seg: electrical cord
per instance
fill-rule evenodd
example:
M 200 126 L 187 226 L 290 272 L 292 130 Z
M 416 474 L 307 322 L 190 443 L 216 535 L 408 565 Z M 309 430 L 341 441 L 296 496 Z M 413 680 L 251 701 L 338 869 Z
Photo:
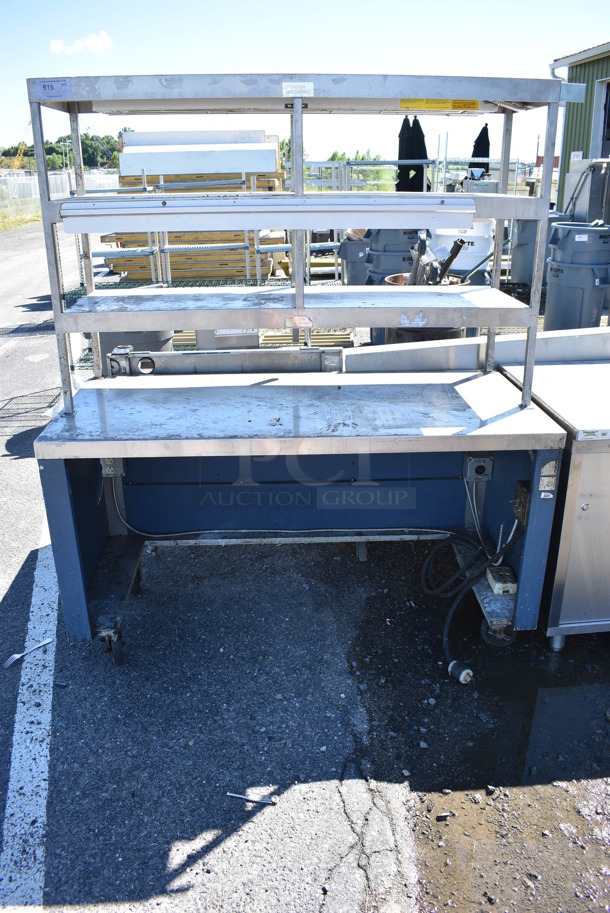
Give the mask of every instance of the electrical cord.
M 119 505 L 116 490 L 116 479 L 112 477 L 112 489 L 113 499 L 117 515 L 119 519 L 128 530 L 146 539 L 174 539 L 186 536 L 200 535 L 208 531 L 205 530 L 191 531 L 175 533 L 165 533 L 161 534 L 155 533 L 145 532 L 131 525 L 127 520 Z
M 466 663 L 456 660 L 452 653 L 449 634 L 452 622 L 456 612 L 464 597 L 485 574 L 490 567 L 499 565 L 508 551 L 522 535 L 519 521 L 515 520 L 510 534 L 506 542 L 494 551 L 484 544 L 478 544 L 472 536 L 455 533 L 449 539 L 436 543 L 425 560 L 422 568 L 421 581 L 422 589 L 427 595 L 453 599 L 445 618 L 442 637 L 443 649 L 448 665 L 449 674 L 463 684 L 469 683 L 473 677 L 472 671 Z M 434 572 L 434 565 L 441 551 L 449 543 L 460 543 L 471 549 L 473 553 L 472 559 L 440 583 Z
M 188 536 L 204 535 L 210 532 L 210 529 L 194 530 L 190 530 L 179 532 L 156 533 L 146 532 L 141 530 L 129 523 L 123 510 L 119 505 L 116 489 L 116 478 L 111 479 L 114 506 L 118 517 L 122 524 L 129 530 L 135 534 L 147 539 L 176 539 Z M 454 534 L 449 531 L 440 529 L 431 528 L 419 529 L 412 529 L 411 532 L 420 532 L 437 536 L 443 541 L 449 538 Z M 275 530 L 276 533 L 283 532 L 292 532 L 289 530 Z M 323 530 L 309 530 L 310 533 L 323 532 Z

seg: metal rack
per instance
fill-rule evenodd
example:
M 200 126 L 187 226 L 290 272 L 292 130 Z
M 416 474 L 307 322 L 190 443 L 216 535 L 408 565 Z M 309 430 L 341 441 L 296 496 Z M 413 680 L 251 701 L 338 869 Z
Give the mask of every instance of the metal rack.
M 54 316 L 57 334 L 64 408 L 68 414 L 74 409 L 69 332 L 93 332 L 95 375 L 102 374 L 96 334 L 144 327 L 154 331 L 176 323 L 188 329 L 254 327 L 310 328 L 335 325 L 414 326 L 488 326 L 487 370 L 493 369 L 495 327 L 520 325 L 528 330 L 522 405 L 530 401 L 558 109 L 563 100 L 578 100 L 580 87 L 554 80 L 401 76 L 271 75 L 93 77 L 28 80 Z M 94 113 L 122 114 L 187 112 L 290 113 L 292 138 L 292 189 L 290 193 L 156 194 L 85 194 L 79 115 Z M 500 194 L 305 193 L 303 181 L 303 112 L 401 114 L 426 112 L 451 114 L 500 113 L 504 119 Z M 277 225 L 293 232 L 293 290 L 281 295 L 244 287 L 238 294 L 216 289 L 176 295 L 161 289 L 129 294 L 94 292 L 89 233 L 112 230 L 170 231 L 175 230 L 259 229 Z M 450 288 L 337 289 L 321 291 L 305 287 L 305 229 L 338 224 L 395 228 L 438 227 L 461 229 L 472 227 L 474 219 L 497 218 L 494 289 L 468 290 L 457 294 Z M 548 108 L 541 197 L 523 198 L 506 194 L 513 114 L 540 106 Z M 498 292 L 504 220 L 518 218 L 538 220 L 539 229 L 530 307 L 523 308 Z M 74 154 L 77 197 L 52 202 L 45 162 L 41 109 L 45 106 L 69 113 Z M 55 228 L 60 222 L 67 231 L 81 234 L 87 295 L 75 306 L 64 305 Z

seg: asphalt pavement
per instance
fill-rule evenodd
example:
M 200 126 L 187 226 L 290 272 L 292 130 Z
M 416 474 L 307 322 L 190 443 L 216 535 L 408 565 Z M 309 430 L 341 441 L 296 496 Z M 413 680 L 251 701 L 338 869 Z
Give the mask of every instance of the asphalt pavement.
M 607 635 L 573 637 L 561 655 L 551 655 L 542 633 L 526 634 L 502 651 L 484 644 L 479 635 L 480 612 L 468 599 L 454 629 L 475 668 L 475 683 L 465 688 L 447 677 L 440 642 L 445 605 L 423 597 L 419 579 L 426 543 L 375 544 L 364 563 L 349 545 L 145 548 L 141 591 L 128 602 L 124 623 L 127 662 L 116 668 L 99 644 L 69 646 L 58 611 L 55 646 L 0 671 L 0 821 L 4 821 L 0 884 L 0 909 L 71 911 L 216 911 L 220 913 L 370 913 L 431 913 L 439 910 L 580 913 L 607 909 L 610 902 L 610 669 Z M 32 444 L 57 402 L 59 383 L 41 226 L 0 233 L 0 414 L 1 452 L 0 640 L 7 655 L 24 647 L 33 611 L 55 611 L 51 566 L 45 565 L 44 510 Z M 78 282 L 73 240 L 60 237 L 67 285 Z M 43 692 L 27 702 L 28 674 L 39 662 Z M 29 746 L 31 771 L 21 771 L 26 787 L 14 787 Z M 24 796 L 39 797 L 35 818 Z M 22 706 L 28 706 L 24 730 L 17 725 Z

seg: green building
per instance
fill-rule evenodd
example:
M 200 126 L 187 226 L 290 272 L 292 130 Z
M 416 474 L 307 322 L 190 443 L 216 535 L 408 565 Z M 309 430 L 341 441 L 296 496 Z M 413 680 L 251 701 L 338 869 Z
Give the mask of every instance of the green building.
M 565 197 L 566 175 L 570 170 L 570 163 L 575 160 L 608 158 L 610 154 L 610 42 L 552 61 L 551 68 L 553 73 L 562 68 L 568 67 L 567 81 L 571 83 L 581 83 L 586 85 L 585 103 L 567 103 L 565 116 L 557 198 L 557 207 L 561 212 L 568 201 Z

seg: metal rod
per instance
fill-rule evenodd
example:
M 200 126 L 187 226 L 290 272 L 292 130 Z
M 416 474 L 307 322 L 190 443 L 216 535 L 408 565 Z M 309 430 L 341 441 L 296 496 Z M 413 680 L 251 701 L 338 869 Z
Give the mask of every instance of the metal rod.
M 156 281 L 154 251 L 153 237 L 152 232 L 149 231 L 147 234 L 148 240 L 148 248 L 150 252 L 150 258 L 151 280 L 154 284 Z

